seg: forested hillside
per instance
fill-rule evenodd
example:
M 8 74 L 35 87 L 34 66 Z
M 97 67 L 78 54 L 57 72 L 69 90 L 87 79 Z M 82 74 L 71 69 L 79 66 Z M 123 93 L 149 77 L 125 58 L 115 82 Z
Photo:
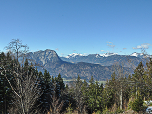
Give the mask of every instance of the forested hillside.
M 37 70 L 35 66 L 30 61 L 32 60 L 25 59 L 22 64 L 18 61 L 20 57 L 24 57 L 22 53 L 18 53 L 19 51 L 25 45 L 19 44 L 17 39 L 15 42 L 11 42 L 14 47 L 16 56 L 10 51 L 6 54 L 0 53 L 0 107 L 0 113 L 19 114 L 71 114 L 74 112 L 79 114 L 106 113 L 120 113 L 125 111 L 131 109 L 137 112 L 143 113 L 146 109 L 147 105 L 143 103 L 144 100 L 148 100 L 152 99 L 152 58 L 146 63 L 145 67 L 141 61 L 135 69 L 134 68 L 134 73 L 130 75 L 125 71 L 124 71 L 122 67 L 117 67 L 113 72 L 109 80 L 107 80 L 105 85 L 101 84 L 91 76 L 88 83 L 86 80 L 82 81 L 80 76 L 78 75 L 76 79 L 72 81 L 69 85 L 65 85 L 63 81 L 62 75 L 60 74 L 56 77 L 51 76 L 49 72 L 45 68 L 44 73 Z M 79 63 L 79 67 L 81 67 L 82 63 Z

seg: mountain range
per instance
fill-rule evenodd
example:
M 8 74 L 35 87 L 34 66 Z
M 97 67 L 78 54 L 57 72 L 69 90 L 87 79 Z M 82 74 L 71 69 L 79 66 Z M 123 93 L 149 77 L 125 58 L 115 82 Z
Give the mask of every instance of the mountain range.
M 64 78 L 69 79 L 76 78 L 78 75 L 82 78 L 80 79 L 84 79 L 88 80 L 93 76 L 95 80 L 104 81 L 110 78 L 112 73 L 118 71 L 115 69 L 123 69 L 123 72 L 126 72 L 133 73 L 133 69 L 132 71 L 131 67 L 133 64 L 136 67 L 139 63 L 141 60 L 144 64 L 146 63 L 146 59 L 144 58 L 142 54 L 138 53 L 134 53 L 130 55 L 119 55 L 115 53 L 107 53 L 102 55 L 100 54 L 92 54 L 86 55 L 78 54 L 74 53 L 69 55 L 66 57 L 59 57 L 55 51 L 53 50 L 47 49 L 43 51 L 42 50 L 34 52 L 29 52 L 27 55 L 28 59 L 33 60 L 34 60 L 34 62 L 39 64 L 41 66 L 37 66 L 37 68 L 38 70 L 43 72 L 45 68 L 49 72 L 51 76 L 56 76 L 60 73 L 63 79 Z
M 132 65 L 136 66 L 138 65 L 140 61 L 142 61 L 144 65 L 146 62 L 146 61 L 145 57 L 149 58 L 151 56 L 147 55 L 143 55 L 142 53 L 137 53 L 135 52 L 130 55 L 118 55 L 117 53 L 113 53 L 97 54 L 90 54 L 86 56 L 86 55 L 79 54 L 75 53 L 69 55 L 65 57 L 59 57 L 64 61 L 65 61 L 73 63 L 84 62 L 96 64 L 99 64 L 103 66 L 109 66 L 117 63 L 118 64 L 125 67 L 131 67 Z

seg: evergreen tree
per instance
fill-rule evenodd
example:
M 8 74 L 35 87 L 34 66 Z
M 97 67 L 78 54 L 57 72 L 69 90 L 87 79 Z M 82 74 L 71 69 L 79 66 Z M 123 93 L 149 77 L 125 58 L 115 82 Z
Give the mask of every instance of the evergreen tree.
M 82 112 L 84 108 L 85 103 L 84 99 L 85 99 L 83 95 L 82 88 L 83 83 L 79 75 L 78 76 L 77 78 L 74 82 L 73 80 L 72 87 L 70 89 L 71 98 L 72 96 L 74 100 L 72 100 L 74 106 L 74 102 L 75 104 L 79 114 L 82 113 Z
M 88 94 L 88 84 L 86 80 L 84 78 L 84 81 L 81 88 L 82 93 L 84 97 L 85 103 L 86 104 L 87 104 Z
M 138 96 L 134 95 L 137 94 L 137 91 L 138 91 L 138 94 L 141 95 L 142 97 L 143 98 L 145 94 L 146 90 L 145 92 L 145 85 L 144 87 L 145 83 L 145 78 L 144 80 L 145 76 L 145 72 L 144 67 L 142 63 L 143 62 L 140 62 L 134 71 L 134 74 L 132 74 L 132 78 L 135 83 L 135 85 L 133 89 L 135 93 L 136 94 L 133 95 L 137 97 Z
M 114 93 L 112 89 L 107 85 L 105 85 L 105 87 L 102 93 L 104 94 L 102 94 L 103 100 L 104 109 L 107 108 L 111 108 L 111 107 L 114 103 Z
M 1 67 L 0 76 L 0 108 L 1 106 L 0 111 L 0 113 L 8 113 L 8 106 L 9 108 L 12 102 L 10 101 L 14 98 L 12 98 L 12 93 L 11 88 L 6 78 L 7 75 L 8 81 L 9 79 L 12 83 L 13 76 L 10 74 L 9 69 L 10 71 L 11 69 L 11 64 L 10 66 L 11 60 L 11 58 L 9 53 L 8 52 L 6 57 L 5 54 L 2 52 L 0 55 L 0 69 Z M 4 72 L 6 71 L 3 71 L 3 70 L 4 66 L 6 70 L 7 69 L 9 71 Z
M 118 90 L 118 84 L 117 86 L 118 83 L 116 79 L 116 75 L 115 72 L 111 75 L 111 79 L 110 80 L 106 82 L 105 87 L 102 92 L 103 106 L 104 110 L 106 108 L 110 108 L 115 104 L 119 105 L 118 104 L 118 97 L 119 99 L 117 88 Z
M 94 82 L 93 76 L 92 76 L 89 82 L 90 82 L 88 89 L 88 99 L 87 99 L 89 110 L 90 108 L 91 113 L 96 112 L 99 110 L 102 111 L 103 103 L 102 95 L 103 89 L 103 84 L 99 85 L 99 82 L 97 81 Z
M 103 83 L 101 83 L 98 91 L 98 98 L 97 96 L 98 100 L 99 109 L 102 113 L 104 107 L 103 100 L 103 96 L 102 98 L 103 94 L 103 88 L 104 90 L 103 85 Z
M 50 96 L 52 93 L 52 87 L 51 78 L 49 73 L 45 68 L 44 75 L 41 74 L 43 73 L 39 72 L 39 76 L 41 80 L 40 82 L 41 88 L 43 92 L 44 93 L 40 96 L 39 101 L 41 104 L 42 111 L 41 109 L 42 113 L 44 111 L 45 112 L 50 109 L 51 100 L 51 96 Z
M 146 63 L 146 67 L 147 65 L 145 72 L 146 76 L 145 77 L 145 81 L 147 93 L 147 100 L 148 100 L 152 99 L 152 58 L 150 58 L 149 62 Z
M 56 79 L 55 77 L 56 85 L 56 89 L 57 87 L 56 92 L 57 97 L 58 99 L 60 95 L 61 97 L 61 92 L 65 89 L 65 85 L 62 78 L 61 77 L 60 73 Z
M 93 76 L 91 76 L 91 78 L 89 82 L 90 83 L 89 86 L 88 94 L 89 92 L 88 98 L 89 96 L 88 101 L 88 105 L 89 103 L 88 107 L 92 110 L 91 111 L 92 114 L 95 109 L 96 101 L 95 99 L 96 95 L 96 86 L 94 82 Z
M 82 113 L 82 112 L 84 105 L 84 98 L 83 94 L 81 90 L 83 82 L 82 82 L 80 77 L 79 74 L 75 83 L 74 91 L 74 95 L 76 102 L 77 107 L 78 109 L 78 113 Z

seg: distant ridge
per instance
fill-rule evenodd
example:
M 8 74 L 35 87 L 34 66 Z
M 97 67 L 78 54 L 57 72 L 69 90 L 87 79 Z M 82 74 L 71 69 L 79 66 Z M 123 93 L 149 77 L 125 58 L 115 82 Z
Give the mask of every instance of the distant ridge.
M 72 54 L 71 53 L 67 59 L 67 57 L 59 57 L 64 61 L 65 61 L 73 63 L 84 62 L 96 64 L 99 64 L 103 66 L 110 66 L 116 63 L 123 66 L 128 67 L 130 67 L 130 63 L 128 63 L 128 60 L 131 60 L 132 61 L 131 64 L 133 63 L 136 67 L 138 65 L 141 60 L 145 65 L 146 59 L 144 58 L 145 56 L 141 53 L 137 53 L 135 52 L 129 55 L 118 55 L 117 53 L 113 53 L 97 54 L 90 54 L 86 56 L 78 54 L 74 54 L 76 56 L 70 56 L 70 55 L 74 55 Z M 147 57 L 150 57 L 148 54 Z
M 55 76 L 56 76 L 60 73 L 63 78 L 69 79 L 76 78 L 78 75 L 83 79 L 89 80 L 91 77 L 92 75 L 95 79 L 96 80 L 103 80 L 110 79 L 112 73 L 113 73 L 116 66 L 113 65 L 117 63 L 117 67 L 126 66 L 122 69 L 124 69 L 124 71 L 132 73 L 133 71 L 130 69 L 128 64 L 127 63 L 127 59 L 131 60 L 136 65 L 138 65 L 140 61 L 144 61 L 143 59 L 132 55 L 119 55 L 115 53 L 111 53 L 103 55 L 97 54 L 93 54 L 85 55 L 79 54 L 73 53 L 75 54 L 70 54 L 68 58 L 64 57 L 59 57 L 55 51 L 53 50 L 47 49 L 43 51 L 42 50 L 28 53 L 28 58 L 31 59 L 35 60 L 36 63 L 38 63 L 44 67 L 44 69 L 45 69 L 50 72 L 50 75 Z M 45 71 L 41 68 L 43 67 L 37 67 L 39 71 Z M 107 55 L 106 57 L 104 56 Z

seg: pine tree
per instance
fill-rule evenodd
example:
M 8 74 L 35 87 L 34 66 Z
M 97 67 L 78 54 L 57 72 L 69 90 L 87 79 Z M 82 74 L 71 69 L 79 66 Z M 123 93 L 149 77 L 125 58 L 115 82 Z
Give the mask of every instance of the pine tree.
M 145 74 L 145 81 L 147 92 L 147 100 L 148 100 L 152 99 L 152 58 L 150 58 L 149 62 L 146 63 L 146 67 L 147 65 L 145 72 L 146 76 Z
M 102 113 L 104 107 L 103 100 L 103 96 L 102 98 L 103 92 L 104 87 L 103 89 L 103 83 L 101 83 L 98 91 L 99 93 L 98 94 L 98 98 L 97 96 L 98 100 L 99 104 L 98 102 L 99 108 L 99 109 Z
M 145 72 L 144 67 L 142 63 L 143 62 L 140 62 L 134 71 L 134 74 L 132 74 L 132 78 L 135 83 L 135 84 L 134 88 L 133 88 L 136 93 L 133 95 L 137 94 L 137 90 L 138 92 L 138 94 L 142 96 L 143 99 L 145 92 L 145 86 L 144 88 L 145 82 L 145 78 L 144 80 L 145 76 Z M 137 98 L 137 95 L 136 96 Z
M 49 73 L 45 68 L 44 74 L 43 76 L 42 72 L 39 72 L 39 77 L 41 81 L 40 82 L 41 89 L 43 93 L 40 97 L 39 100 L 39 102 L 42 104 L 40 106 L 42 110 L 41 109 L 42 113 L 44 111 L 45 112 L 50 109 L 51 100 L 51 96 L 50 96 L 52 93 L 52 87 L 51 78 Z
M 81 90 L 83 94 L 85 101 L 87 101 L 88 97 L 88 84 L 86 80 L 84 78 L 84 81 L 82 85 Z M 87 104 L 87 103 L 88 102 L 84 103 Z
M 0 111 L 0 113 L 7 113 L 8 111 L 8 107 L 12 106 L 11 105 L 11 100 L 13 99 L 12 96 L 12 91 L 10 86 L 6 78 L 7 75 L 8 81 L 9 79 L 12 83 L 13 76 L 10 74 L 9 69 L 10 71 L 11 69 L 11 64 L 10 66 L 11 61 L 12 61 L 10 56 L 8 52 L 6 57 L 5 54 L 2 52 L 0 55 L 0 66 L 1 68 L 6 67 L 4 68 L 8 70 L 9 71 L 4 72 L 6 71 L 1 71 L 0 76 L 0 108 L 1 106 Z
M 91 110 L 91 112 L 92 114 L 95 109 L 96 101 L 96 99 L 95 101 L 96 95 L 96 85 L 95 85 L 93 76 L 91 76 L 91 78 L 89 82 L 90 84 L 89 83 L 88 97 L 89 97 L 88 100 L 88 106 Z
M 77 111 L 78 109 L 78 114 L 82 113 L 85 103 L 83 94 L 82 89 L 83 82 L 82 81 L 79 75 L 78 75 L 77 79 L 73 81 L 72 86 L 70 90 L 71 95 L 74 99 L 73 103 L 77 104 L 76 105 Z
M 118 103 L 117 99 L 118 100 L 117 92 L 116 94 L 117 90 L 116 92 L 117 87 L 116 76 L 115 72 L 111 75 L 111 79 L 110 80 L 106 82 L 105 87 L 103 90 L 102 94 L 103 98 L 103 104 L 104 106 L 102 107 L 106 108 L 110 108 L 115 104 L 113 103 Z
M 61 77 L 60 72 L 57 78 L 55 78 L 56 84 L 56 89 L 57 87 L 56 92 L 57 97 L 58 99 L 61 95 L 61 92 L 65 89 L 65 85 L 62 78 Z
M 90 108 L 91 113 L 96 112 L 99 110 L 102 111 L 103 103 L 102 94 L 103 88 L 103 84 L 99 85 L 99 82 L 97 80 L 94 82 L 93 76 L 92 76 L 89 82 L 90 82 L 88 89 L 88 99 L 87 99 L 89 110 Z

